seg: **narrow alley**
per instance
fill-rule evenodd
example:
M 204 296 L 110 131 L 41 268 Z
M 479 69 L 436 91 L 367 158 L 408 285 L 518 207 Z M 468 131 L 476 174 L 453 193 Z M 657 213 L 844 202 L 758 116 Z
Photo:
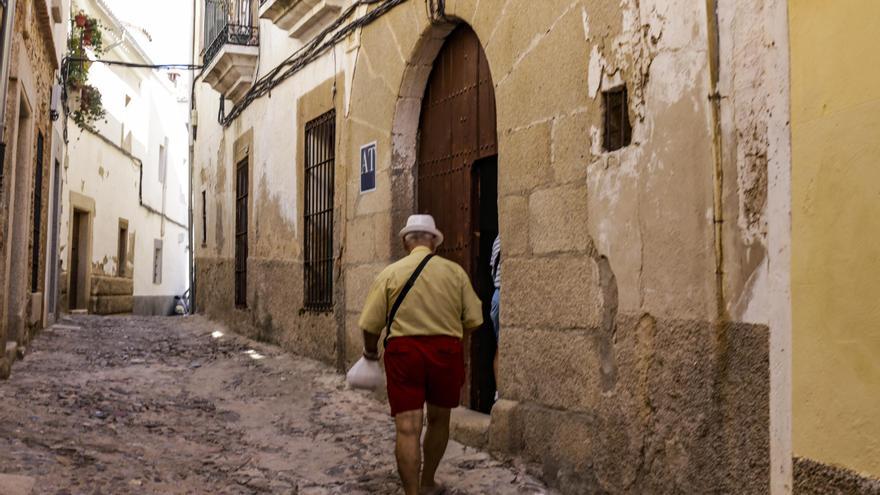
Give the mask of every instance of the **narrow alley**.
M 202 318 L 116 317 L 74 316 L 46 330 L 35 341 L 11 380 L 0 382 L 0 470 L 1 487 L 23 486 L 21 493 L 61 495 L 98 494 L 393 494 L 399 491 L 393 457 L 393 425 L 383 403 L 347 388 L 342 377 L 326 366 L 235 335 Z M 453 494 L 531 494 L 550 493 L 525 472 L 525 468 L 496 461 L 488 455 L 452 442 L 440 471 L 440 480 L 448 484 Z

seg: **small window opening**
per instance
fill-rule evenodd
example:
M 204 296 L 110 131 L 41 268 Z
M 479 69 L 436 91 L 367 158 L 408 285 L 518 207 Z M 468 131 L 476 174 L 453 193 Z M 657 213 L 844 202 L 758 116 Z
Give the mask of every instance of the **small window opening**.
M 128 236 L 128 226 L 126 221 L 120 219 L 118 238 L 118 254 L 117 259 L 118 261 L 117 276 L 123 279 L 127 274 L 127 266 Z
M 156 239 L 154 242 L 154 249 L 153 272 L 153 284 L 158 285 L 162 284 L 162 272 L 163 250 L 163 241 L 160 239 Z
M 159 152 L 159 156 L 158 179 L 160 183 L 164 185 L 166 180 L 167 174 L 167 153 L 168 139 L 165 137 L 164 144 L 160 144 Z
M 603 146 L 606 151 L 615 151 L 627 146 L 631 143 L 631 138 L 632 130 L 629 118 L 628 99 L 628 94 L 625 86 L 619 87 L 603 92 L 604 116 L 604 141 Z

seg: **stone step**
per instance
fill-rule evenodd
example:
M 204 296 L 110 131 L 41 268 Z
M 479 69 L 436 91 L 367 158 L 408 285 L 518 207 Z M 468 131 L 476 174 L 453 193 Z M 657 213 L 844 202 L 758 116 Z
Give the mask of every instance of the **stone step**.
M 5 474 L 0 474 L 0 495 L 28 495 L 32 494 L 36 482 L 35 478 L 26 476 Z
M 13 362 L 18 358 L 19 351 L 17 342 L 13 341 L 8 341 L 5 346 L 5 356 L 8 361 Z
M 487 448 L 488 444 L 491 416 L 486 414 L 460 407 L 453 410 L 451 416 L 450 434 L 453 439 L 464 445 L 483 450 Z

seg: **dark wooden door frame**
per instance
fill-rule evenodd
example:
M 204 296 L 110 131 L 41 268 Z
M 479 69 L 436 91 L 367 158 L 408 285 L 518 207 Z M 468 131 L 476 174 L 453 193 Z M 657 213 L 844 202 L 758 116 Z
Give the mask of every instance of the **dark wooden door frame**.
M 494 88 L 488 62 L 478 37 L 469 26 L 461 25 L 450 34 L 435 61 L 423 98 L 419 129 L 417 169 L 417 208 L 419 212 L 433 215 L 447 239 L 438 250 L 438 254 L 458 263 L 471 275 L 472 281 L 476 282 L 479 247 L 478 199 L 475 180 L 474 165 L 477 160 L 497 155 L 497 138 Z M 465 336 L 467 376 L 462 404 L 473 408 L 477 407 L 479 392 L 475 387 L 478 383 L 473 371 L 471 338 Z

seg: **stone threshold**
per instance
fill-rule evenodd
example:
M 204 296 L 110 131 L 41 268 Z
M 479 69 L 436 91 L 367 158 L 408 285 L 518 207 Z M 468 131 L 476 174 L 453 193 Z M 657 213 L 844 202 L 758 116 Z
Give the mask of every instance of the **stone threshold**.
M 488 449 L 489 439 L 489 432 L 492 416 L 461 407 L 452 410 L 450 429 L 450 434 L 453 439 L 463 445 L 486 451 Z

